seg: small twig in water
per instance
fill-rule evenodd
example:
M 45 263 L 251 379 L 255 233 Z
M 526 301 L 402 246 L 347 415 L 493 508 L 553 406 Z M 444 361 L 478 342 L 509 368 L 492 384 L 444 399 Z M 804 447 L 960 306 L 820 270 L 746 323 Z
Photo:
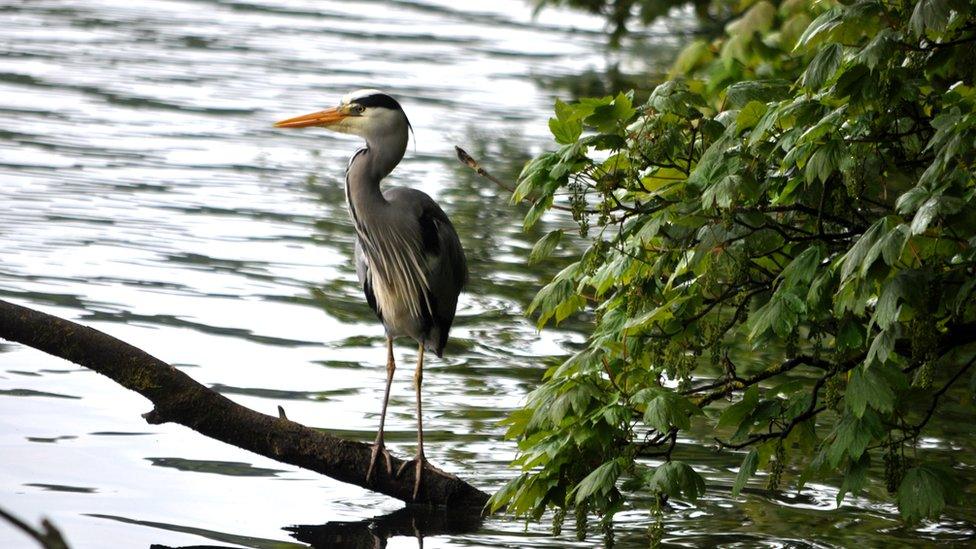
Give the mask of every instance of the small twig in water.
M 6 520 L 17 528 L 23 531 L 37 542 L 45 549 L 68 549 L 68 546 L 59 530 L 47 519 L 42 519 L 41 526 L 44 530 L 36 529 L 28 524 L 0 508 L 0 517 Z

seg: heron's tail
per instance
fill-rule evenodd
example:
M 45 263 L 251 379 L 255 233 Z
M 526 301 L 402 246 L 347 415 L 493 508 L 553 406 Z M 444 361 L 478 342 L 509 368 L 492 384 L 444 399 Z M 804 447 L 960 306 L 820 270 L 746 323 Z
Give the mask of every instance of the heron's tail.
M 443 358 L 443 354 L 448 338 L 448 330 L 443 330 L 439 327 L 436 326 L 431 328 L 427 338 L 425 339 L 424 344 L 425 350 L 431 352 L 435 353 L 438 358 Z

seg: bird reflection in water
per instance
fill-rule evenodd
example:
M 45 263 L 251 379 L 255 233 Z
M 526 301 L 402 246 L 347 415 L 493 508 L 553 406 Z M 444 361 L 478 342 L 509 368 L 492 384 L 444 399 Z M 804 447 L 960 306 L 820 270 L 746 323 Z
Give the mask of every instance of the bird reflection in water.
M 278 547 L 284 549 L 307 547 L 314 549 L 378 549 L 386 547 L 390 537 L 403 536 L 416 538 L 418 547 L 422 549 L 425 537 L 472 533 L 480 529 L 483 519 L 479 509 L 452 510 L 441 507 L 410 505 L 389 514 L 358 521 L 333 521 L 318 525 L 297 525 L 283 528 L 300 544 L 267 540 L 260 547 Z M 206 545 L 175 547 L 153 544 L 150 549 L 229 549 L 228 546 Z
M 411 505 L 389 514 L 361 521 L 334 521 L 319 525 L 300 525 L 286 528 L 296 540 L 306 543 L 315 549 L 330 548 L 352 549 L 365 548 L 385 548 L 389 538 L 397 536 L 408 536 L 417 538 L 419 548 L 423 548 L 423 541 L 425 537 L 463 534 L 477 531 L 481 526 L 483 520 L 479 509 L 448 510 L 442 507 Z

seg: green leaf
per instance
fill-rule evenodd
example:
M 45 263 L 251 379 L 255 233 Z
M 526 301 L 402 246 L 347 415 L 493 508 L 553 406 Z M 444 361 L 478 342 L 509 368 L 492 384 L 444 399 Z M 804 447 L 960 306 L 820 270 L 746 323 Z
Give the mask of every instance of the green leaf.
M 547 234 L 536 243 L 530 253 L 528 259 L 528 264 L 533 265 L 549 257 L 555 249 L 561 240 L 564 232 L 561 229 L 552 231 Z
M 896 328 L 890 328 L 880 332 L 873 340 L 869 349 L 864 363 L 870 367 L 881 367 L 889 358 L 893 352 L 896 340 Z
M 705 493 L 706 487 L 704 479 L 688 464 L 678 461 L 669 461 L 658 466 L 648 483 L 648 489 L 657 490 L 673 498 L 679 498 L 683 495 L 686 500 L 693 502 Z
M 835 338 L 835 342 L 837 349 L 843 351 L 860 349 L 865 340 L 865 327 L 861 322 L 853 319 L 845 319 L 841 324 L 838 332 Z
M 793 291 L 783 289 L 774 293 L 768 302 L 755 312 L 751 314 L 747 322 L 750 340 L 756 340 L 770 331 L 781 337 L 787 337 L 796 325 L 800 314 L 806 313 L 806 303 Z
M 541 198 L 532 204 L 528 212 L 527 212 L 523 221 L 523 229 L 527 230 L 534 226 L 546 211 L 548 211 L 552 204 L 553 199 L 551 195 Z
M 909 229 L 908 225 L 902 223 L 897 225 L 892 228 L 883 236 L 878 241 L 867 256 L 876 258 L 879 252 L 885 263 L 889 266 L 895 266 L 896 261 L 900 259 L 904 246 L 907 241 L 909 234 Z M 867 272 L 862 266 L 862 275 Z M 898 218 L 892 218 L 895 223 Z
M 753 476 L 758 468 L 759 458 L 759 451 L 753 447 L 745 457 L 740 467 L 732 488 L 732 496 L 737 497 L 746 485 L 750 477 Z
M 557 155 L 553 153 L 546 153 L 534 159 L 526 164 L 521 173 L 518 180 L 518 185 L 513 193 L 512 202 L 514 204 L 519 202 L 531 195 L 547 181 L 552 168 L 559 159 Z
M 903 234 L 898 227 L 898 217 L 894 216 L 889 216 L 882 218 L 881 223 L 877 230 L 878 234 L 877 239 L 868 249 L 861 260 L 859 271 L 860 276 L 864 277 L 877 259 L 881 255 L 885 253 L 891 254 L 896 253 L 900 256 L 901 251 L 899 242 L 903 243 L 902 236 Z M 898 252 L 894 252 L 891 248 L 898 248 Z
M 939 201 L 941 197 L 937 196 L 933 196 L 924 202 L 917 211 L 911 223 L 911 235 L 917 235 L 925 232 L 931 222 L 939 212 Z
M 578 120 L 571 120 L 563 121 L 556 118 L 550 118 L 548 124 L 551 132 L 557 142 L 561 144 L 570 144 L 576 142 L 582 133 L 582 122 Z
M 883 59 L 887 59 L 891 55 L 898 43 L 895 33 L 891 28 L 883 28 L 857 54 L 856 59 L 873 71 Z
M 814 145 L 818 143 L 826 136 L 837 131 L 843 123 L 848 109 L 848 105 L 844 104 L 835 109 L 805 130 L 796 141 L 796 149 L 801 150 L 800 145 Z
M 807 286 L 817 273 L 820 267 L 823 256 L 824 250 L 822 246 L 815 245 L 807 248 L 793 259 L 780 274 L 781 282 L 780 288 L 785 290 L 801 286 Z
M 586 305 L 586 299 L 582 296 L 578 294 L 574 294 L 565 301 L 557 306 L 554 313 L 554 317 L 557 323 L 557 324 L 567 318 L 571 315 L 583 309 Z
M 811 47 L 817 44 L 825 38 L 831 30 L 841 23 L 841 18 L 842 12 L 839 8 L 835 7 L 821 14 L 811 22 L 797 41 L 796 49 Z
M 836 43 L 830 43 L 821 47 L 819 51 L 808 66 L 802 77 L 802 85 L 809 90 L 818 90 L 835 74 L 841 63 L 843 50 L 843 45 Z
M 916 211 L 919 206 L 929 198 L 932 194 L 931 190 L 921 185 L 916 185 L 898 197 L 895 204 L 897 212 L 904 215 Z
M 701 39 L 696 39 L 686 45 L 676 57 L 671 68 L 670 74 L 675 75 L 681 75 L 686 74 L 701 62 L 710 58 L 711 54 L 709 47 L 709 41 Z
M 674 308 L 690 298 L 690 296 L 678 294 L 675 298 L 660 306 L 629 320 L 624 326 L 628 334 L 636 334 L 650 329 L 660 324 L 664 321 L 674 318 Z
M 778 122 L 779 112 L 779 108 L 769 108 L 762 117 L 755 125 L 755 127 L 750 134 L 748 142 L 749 146 L 755 146 L 767 138 L 771 131 Z
M 831 466 L 837 467 L 845 455 L 849 456 L 853 461 L 859 459 L 872 440 L 880 439 L 884 434 L 885 430 L 878 415 L 868 408 L 860 417 L 853 414 L 845 414 L 834 430 L 834 440 L 828 448 L 828 458 Z
M 727 175 L 708 185 L 702 192 L 702 206 L 707 209 L 715 206 L 726 209 L 729 208 L 737 197 L 737 189 L 742 179 L 740 175 Z
M 555 276 L 551 282 L 538 291 L 525 312 L 528 316 L 535 312 L 539 313 L 538 325 L 540 329 L 555 314 L 556 310 L 562 303 L 575 297 L 579 297 L 575 290 L 574 280 L 580 269 L 580 262 L 574 262 L 568 266 Z
M 754 127 L 766 112 L 767 108 L 766 104 L 755 100 L 746 104 L 739 112 L 736 119 L 736 126 L 738 131 L 745 131 Z
M 910 28 L 919 36 L 923 35 L 928 31 L 941 32 L 945 30 L 948 24 L 951 10 L 951 2 L 948 0 L 920 0 L 916 4 L 909 22 Z
M 598 467 L 577 484 L 572 493 L 575 494 L 575 501 L 578 505 L 594 494 L 607 494 L 613 488 L 623 469 L 623 460 L 618 458 L 607 462 Z
M 855 416 L 862 417 L 868 406 L 880 412 L 891 412 L 895 401 L 895 395 L 885 379 L 877 373 L 876 368 L 870 368 L 860 365 L 852 371 L 844 397 L 845 403 Z M 878 365 L 878 369 L 884 366 Z
M 496 512 L 507 505 L 512 499 L 519 487 L 524 481 L 524 475 L 511 479 L 504 484 L 501 489 L 494 493 L 489 500 L 488 505 L 492 514 Z
M 751 385 L 745 392 L 741 400 L 727 407 L 721 415 L 718 424 L 718 428 L 738 427 L 743 420 L 752 412 L 758 403 L 759 397 L 758 385 Z
M 690 416 L 702 414 L 701 410 L 685 397 L 668 389 L 661 389 L 649 388 L 641 391 L 633 397 L 638 402 L 643 402 L 645 406 L 644 423 L 662 433 L 668 432 L 672 426 L 678 429 L 686 429 L 690 427 Z
M 868 453 L 864 453 L 858 460 L 852 460 L 836 497 L 836 502 L 839 507 L 847 493 L 857 495 L 863 487 L 866 481 L 868 469 L 870 465 L 870 457 Z
M 857 269 L 865 273 L 873 259 L 866 261 L 870 256 L 868 252 L 871 252 L 876 242 L 886 231 L 886 223 L 889 223 L 888 218 L 881 218 L 871 225 L 848 251 L 844 256 L 844 258 L 841 269 L 841 280 L 843 281 L 850 277 Z
M 898 303 L 900 299 L 904 299 L 906 292 L 907 277 L 903 276 L 897 276 L 885 282 L 875 306 L 875 312 L 869 325 L 876 325 L 883 330 L 887 330 L 898 318 L 900 310 Z
M 737 82 L 728 87 L 726 91 L 726 100 L 731 108 L 741 108 L 752 102 L 756 102 L 765 107 L 765 103 L 785 98 L 790 86 L 788 81 L 778 80 L 745 80 Z
M 833 89 L 832 95 L 836 98 L 850 99 L 856 101 L 866 96 L 875 93 L 869 87 L 875 84 L 871 78 L 870 69 L 864 64 L 857 63 L 852 66 L 845 67 L 840 72 Z
M 630 97 L 624 93 L 620 93 L 614 98 L 606 104 L 597 106 L 593 110 L 592 114 L 585 118 L 584 122 L 588 125 L 595 127 L 600 133 L 610 133 L 615 132 L 626 125 L 636 112 L 632 105 Z
M 756 2 L 737 19 L 729 23 L 726 27 L 727 31 L 730 36 L 751 36 L 753 33 L 766 31 L 772 26 L 776 13 L 776 8 L 767 0 L 760 0 Z
M 836 171 L 845 153 L 843 149 L 840 141 L 832 140 L 822 146 L 815 149 L 807 162 L 804 173 L 806 181 L 811 184 L 816 178 L 825 184 L 832 173 Z
M 671 113 L 689 119 L 696 119 L 701 118 L 701 112 L 696 108 L 707 105 L 701 96 L 689 90 L 687 83 L 676 80 L 671 80 L 658 85 L 652 92 L 646 104 L 659 113 Z
M 951 498 L 956 489 L 951 474 L 943 468 L 927 465 L 921 465 L 908 469 L 898 489 L 897 496 L 898 506 L 902 516 L 910 524 L 926 518 L 937 519 L 945 507 L 947 500 Z
M 705 188 L 713 181 L 729 173 L 735 173 L 738 167 L 738 162 L 729 162 L 725 155 L 731 145 L 732 139 L 724 135 L 710 145 L 702 155 L 699 161 L 687 179 L 687 186 L 698 189 Z

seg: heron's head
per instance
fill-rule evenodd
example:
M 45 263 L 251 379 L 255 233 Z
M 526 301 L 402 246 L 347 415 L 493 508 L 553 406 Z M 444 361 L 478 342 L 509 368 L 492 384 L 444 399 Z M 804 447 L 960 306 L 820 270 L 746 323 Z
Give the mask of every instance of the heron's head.
M 392 97 L 377 90 L 365 89 L 352 92 L 342 97 L 338 106 L 277 122 L 273 126 L 281 128 L 323 127 L 337 132 L 361 136 L 369 142 L 377 141 L 384 138 L 402 137 L 405 145 L 408 131 L 412 129 L 406 116 L 399 103 Z

